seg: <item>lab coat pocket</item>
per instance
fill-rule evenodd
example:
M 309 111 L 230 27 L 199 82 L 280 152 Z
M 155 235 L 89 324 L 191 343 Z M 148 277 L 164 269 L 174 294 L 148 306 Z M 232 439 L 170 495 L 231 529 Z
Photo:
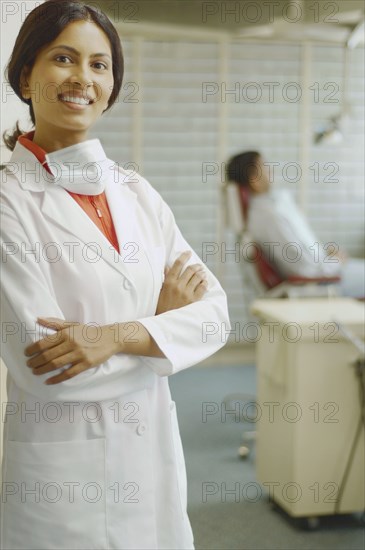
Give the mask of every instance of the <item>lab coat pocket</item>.
M 7 441 L 4 464 L 4 477 L 2 501 L 3 509 L 3 519 L 1 548 L 6 549 L 90 549 L 108 549 L 106 526 L 105 463 L 105 438 L 96 439 L 54 442 L 29 442 Z

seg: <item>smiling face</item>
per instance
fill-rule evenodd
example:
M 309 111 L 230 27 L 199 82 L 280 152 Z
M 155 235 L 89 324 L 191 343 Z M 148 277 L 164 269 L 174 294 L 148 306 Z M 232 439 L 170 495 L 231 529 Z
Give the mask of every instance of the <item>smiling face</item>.
M 48 153 L 86 140 L 89 129 L 100 117 L 106 108 L 113 89 L 112 53 L 109 39 L 102 29 L 92 22 L 82 20 L 71 22 L 58 36 L 55 40 L 40 50 L 30 72 L 25 69 L 22 79 L 22 93 L 24 98 L 31 99 L 36 121 L 33 141 Z

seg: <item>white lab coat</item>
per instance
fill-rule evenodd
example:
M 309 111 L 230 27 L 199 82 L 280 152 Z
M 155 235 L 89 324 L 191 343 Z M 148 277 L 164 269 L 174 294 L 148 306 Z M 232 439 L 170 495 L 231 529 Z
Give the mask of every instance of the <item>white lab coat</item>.
M 154 315 L 163 279 L 164 265 L 171 266 L 181 252 L 191 248 L 181 235 L 170 209 L 155 189 L 142 177 L 117 168 L 105 191 L 121 249 L 120 256 L 65 189 L 45 180 L 45 172 L 32 153 L 17 142 L 8 169 L 2 171 L 1 227 L 4 244 L 2 271 L 2 356 L 8 368 L 7 384 L 8 402 L 4 438 L 1 549 L 193 549 L 193 538 L 187 513 L 186 473 L 175 407 L 170 395 L 167 376 L 198 363 L 215 352 L 225 344 L 230 327 L 225 293 L 212 273 L 207 269 L 209 289 L 201 301 L 158 316 Z M 30 342 L 55 333 L 34 323 L 37 316 L 55 317 L 90 325 L 88 338 L 97 337 L 95 326 L 137 320 L 145 326 L 167 358 L 157 358 L 119 354 L 63 383 L 48 386 L 43 383 L 51 374 L 36 376 L 27 365 L 23 350 Z M 188 263 L 202 263 L 194 251 Z
M 271 190 L 269 192 L 251 196 L 248 217 L 248 230 L 251 237 L 260 244 L 265 254 L 272 259 L 283 277 L 293 276 L 312 277 L 335 277 L 341 275 L 341 265 L 338 259 L 328 257 L 325 252 L 324 245 L 318 241 L 304 216 L 295 203 L 290 193 L 286 190 Z

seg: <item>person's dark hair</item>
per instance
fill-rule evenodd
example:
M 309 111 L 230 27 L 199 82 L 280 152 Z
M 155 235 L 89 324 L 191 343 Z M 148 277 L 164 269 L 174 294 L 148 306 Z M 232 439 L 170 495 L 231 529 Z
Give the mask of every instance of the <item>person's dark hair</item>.
M 257 173 L 257 163 L 260 157 L 260 153 L 255 151 L 249 151 L 233 156 L 229 161 L 226 168 L 226 172 L 227 180 L 235 182 L 244 187 L 250 187 L 250 181 Z
M 5 75 L 11 87 L 19 98 L 25 103 L 29 105 L 30 119 L 35 126 L 35 117 L 31 99 L 23 99 L 21 91 L 21 75 L 25 66 L 30 70 L 32 69 L 39 51 L 57 38 L 70 22 L 81 20 L 92 21 L 105 32 L 109 39 L 112 53 L 112 66 L 114 82 L 112 94 L 109 99 L 108 105 L 104 112 L 112 106 L 118 97 L 122 85 L 124 70 L 124 62 L 121 44 L 117 31 L 107 16 L 101 11 L 92 6 L 77 1 L 65 0 L 47 0 L 29 13 L 24 22 L 19 32 L 9 61 L 5 70 Z M 8 134 L 6 130 L 3 134 L 3 139 L 8 149 L 13 150 L 19 136 L 23 133 L 17 121 L 13 131 Z

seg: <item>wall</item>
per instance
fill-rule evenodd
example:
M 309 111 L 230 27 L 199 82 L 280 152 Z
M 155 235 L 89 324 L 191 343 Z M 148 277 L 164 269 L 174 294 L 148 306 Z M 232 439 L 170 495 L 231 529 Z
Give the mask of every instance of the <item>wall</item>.
M 1 75 L 1 120 L 0 125 L 2 137 L 4 130 L 12 129 L 18 119 L 20 123 L 20 127 L 26 131 L 31 128 L 31 123 L 29 115 L 29 108 L 25 103 L 21 102 L 5 80 L 4 72 L 14 46 L 16 38 L 20 29 L 22 23 L 30 12 L 37 6 L 44 2 L 31 0 L 23 1 L 13 1 L 3 0 L 0 5 L 1 11 L 1 48 L 0 53 Z M 1 162 L 5 162 L 9 160 L 11 153 L 5 146 L 1 138 L 0 154 Z

